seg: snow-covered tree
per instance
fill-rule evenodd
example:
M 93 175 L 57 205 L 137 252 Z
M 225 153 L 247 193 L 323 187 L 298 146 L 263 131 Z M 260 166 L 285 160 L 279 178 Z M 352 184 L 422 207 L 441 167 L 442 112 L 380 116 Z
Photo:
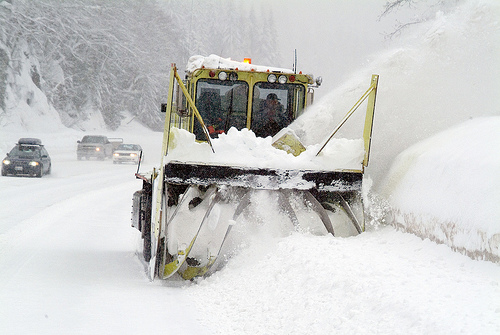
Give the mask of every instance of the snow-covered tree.
M 170 63 L 176 63 L 182 66 L 192 54 L 215 54 L 239 60 L 246 56 L 250 40 L 273 38 L 274 30 L 268 30 L 266 34 L 250 34 L 243 30 L 249 25 L 247 12 L 231 0 L 202 0 L 189 2 L 177 0 L 145 0 L 141 1 L 117 0 L 46 0 L 40 1 L 22 0 L 0 1 L 0 108 L 4 108 L 6 77 L 6 68 L 17 66 L 12 56 L 27 44 L 37 60 L 32 67 L 32 80 L 44 92 L 67 126 L 73 126 L 96 112 L 100 113 L 109 128 L 114 129 L 120 125 L 124 112 L 128 112 L 150 127 L 160 127 L 162 123 L 159 105 L 166 98 Z

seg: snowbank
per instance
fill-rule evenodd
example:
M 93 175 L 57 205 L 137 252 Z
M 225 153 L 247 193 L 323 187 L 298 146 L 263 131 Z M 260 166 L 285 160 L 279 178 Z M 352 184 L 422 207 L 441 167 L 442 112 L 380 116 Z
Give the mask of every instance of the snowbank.
M 393 164 L 383 185 L 382 193 L 389 201 L 392 208 L 390 222 L 398 227 L 415 234 L 447 245 L 472 257 L 500 262 L 500 185 L 500 159 L 498 152 L 500 145 L 500 116 L 473 119 L 418 143 L 409 148 L 399 155 Z

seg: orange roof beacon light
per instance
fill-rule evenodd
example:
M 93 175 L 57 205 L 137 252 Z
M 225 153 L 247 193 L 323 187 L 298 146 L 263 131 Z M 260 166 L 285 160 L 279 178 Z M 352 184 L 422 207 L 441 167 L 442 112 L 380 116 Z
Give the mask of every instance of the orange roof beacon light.
M 244 61 L 243 62 L 247 64 L 251 64 L 251 58 L 244 58 Z

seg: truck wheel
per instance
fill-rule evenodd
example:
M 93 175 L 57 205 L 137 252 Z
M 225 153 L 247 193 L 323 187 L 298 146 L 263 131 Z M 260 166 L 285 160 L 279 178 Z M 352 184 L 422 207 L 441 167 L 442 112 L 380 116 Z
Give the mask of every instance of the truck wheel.
M 149 263 L 151 259 L 152 255 L 151 242 L 151 222 L 152 194 L 151 185 L 145 183 L 143 186 L 142 193 L 140 197 L 139 227 L 141 232 L 141 236 L 143 240 L 143 256 L 145 261 Z
M 143 228 L 143 255 L 146 262 L 150 261 L 152 255 L 151 250 L 151 224 L 150 222 L 146 222 Z

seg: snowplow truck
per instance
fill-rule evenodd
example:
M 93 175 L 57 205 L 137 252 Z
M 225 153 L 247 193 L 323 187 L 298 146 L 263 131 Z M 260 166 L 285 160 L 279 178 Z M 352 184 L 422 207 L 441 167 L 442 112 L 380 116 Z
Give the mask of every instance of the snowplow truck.
M 184 79 L 180 77 L 176 65 L 172 64 L 167 103 L 161 105 L 165 120 L 160 165 L 148 173 L 136 173 L 136 178 L 142 179 L 143 187 L 133 195 L 132 226 L 142 231 L 143 256 L 147 264 L 150 278 L 165 279 L 174 276 L 188 280 L 210 274 L 222 265 L 221 252 L 245 216 L 264 215 L 254 208 L 259 206 L 259 192 L 267 192 L 287 222 L 293 230 L 335 235 L 345 227 L 356 235 L 364 230 L 364 214 L 362 198 L 363 172 L 368 163 L 378 75 L 373 75 L 368 89 L 321 145 L 306 148 L 290 126 L 312 102 L 314 91 L 321 83 L 321 79 L 286 69 L 268 67 L 233 61 L 212 55 L 208 57 L 196 56 L 190 58 Z M 332 138 L 365 99 L 367 105 L 362 137 L 359 141 L 362 153 L 356 166 L 340 167 L 318 161 L 328 162 Z M 293 159 L 312 163 L 295 164 Z M 270 105 L 274 112 L 267 110 Z

